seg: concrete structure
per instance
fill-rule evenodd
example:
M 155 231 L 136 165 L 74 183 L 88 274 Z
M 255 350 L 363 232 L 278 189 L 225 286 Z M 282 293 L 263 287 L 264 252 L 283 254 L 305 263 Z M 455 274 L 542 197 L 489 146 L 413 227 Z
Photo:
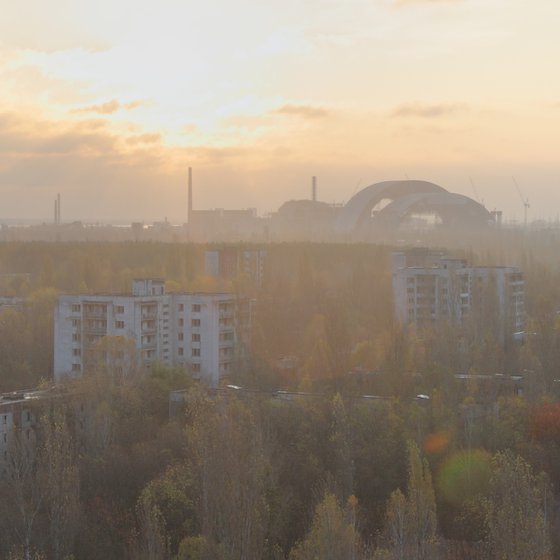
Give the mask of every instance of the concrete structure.
M 49 391 L 33 390 L 31 391 L 19 391 L 0 395 L 0 478 L 3 471 L 3 464 L 8 460 L 9 450 L 12 439 L 18 432 L 23 442 L 28 442 L 32 445 L 34 445 L 36 437 L 35 429 L 38 416 L 38 412 L 37 407 L 39 402 L 45 399 L 49 395 Z
M 189 367 L 194 376 L 204 380 L 212 386 L 217 386 L 220 377 L 229 373 L 246 358 L 251 318 L 249 301 L 237 298 L 230 293 L 166 293 L 163 279 L 139 279 L 134 281 L 132 295 L 64 295 L 59 297 L 55 308 L 54 327 L 54 374 L 56 382 L 67 376 L 79 376 L 99 361 L 99 351 L 103 341 L 132 340 L 135 350 L 131 356 L 125 345 L 115 349 L 106 343 L 104 360 L 111 360 L 115 372 L 124 372 L 139 363 L 146 368 L 156 361 L 166 364 Z
M 219 248 L 206 250 L 204 258 L 204 270 L 207 275 L 224 280 L 233 280 L 238 277 L 244 277 L 257 287 L 261 287 L 264 277 L 265 266 L 267 251 L 263 249 L 243 249 L 237 246 L 228 246 Z
M 450 258 L 423 250 L 417 250 L 407 253 L 393 253 L 393 288 L 395 312 L 398 321 L 403 324 L 410 323 L 427 326 L 446 321 L 457 324 L 465 324 L 469 317 L 477 316 L 482 318 L 485 314 L 494 321 L 501 337 L 520 336 L 524 328 L 524 283 L 522 271 L 516 267 L 469 267 L 464 260 Z
M 415 223 L 414 218 L 431 215 L 436 217 L 442 226 L 453 229 L 469 229 L 487 227 L 493 220 L 492 216 L 482 205 L 466 196 L 452 193 L 437 185 L 426 181 L 414 180 L 386 181 L 374 184 L 361 190 L 351 198 L 337 216 L 335 228 L 339 235 L 362 235 L 370 233 L 371 228 L 386 232 L 396 230 L 409 220 Z

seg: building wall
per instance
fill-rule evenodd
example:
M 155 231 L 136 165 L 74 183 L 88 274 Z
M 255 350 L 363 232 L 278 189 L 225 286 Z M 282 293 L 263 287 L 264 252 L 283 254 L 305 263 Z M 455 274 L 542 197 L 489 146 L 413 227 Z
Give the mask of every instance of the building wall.
M 28 441 L 35 442 L 35 427 L 37 415 L 33 405 L 35 399 L 25 399 L 22 394 L 22 398 L 8 398 L 0 396 L 0 476 L 2 472 L 2 463 L 8 459 L 9 449 L 13 438 L 19 430 L 24 442 Z
M 492 312 L 494 307 L 494 316 L 501 336 L 510 335 L 524 331 L 524 283 L 522 271 L 516 267 L 468 267 L 465 261 L 427 254 L 420 257 L 416 251 L 412 259 L 414 265 L 410 266 L 406 253 L 397 253 L 393 255 L 393 288 L 395 315 L 400 324 L 413 323 L 421 325 L 431 325 L 444 321 L 461 324 L 475 313 Z
M 241 347 L 248 344 L 248 333 L 250 329 L 250 303 L 246 300 L 239 300 L 230 294 L 205 294 L 201 293 L 165 294 L 161 287 L 135 281 L 133 296 L 87 295 L 64 295 L 59 297 L 55 310 L 54 372 L 56 382 L 67 376 L 80 376 L 84 371 L 93 367 L 99 346 L 105 337 L 122 337 L 133 341 L 143 366 L 149 367 L 155 360 L 168 365 L 188 366 L 193 374 L 215 386 L 221 376 L 232 372 Z M 106 353 L 113 366 L 124 370 L 130 357 L 116 351 Z

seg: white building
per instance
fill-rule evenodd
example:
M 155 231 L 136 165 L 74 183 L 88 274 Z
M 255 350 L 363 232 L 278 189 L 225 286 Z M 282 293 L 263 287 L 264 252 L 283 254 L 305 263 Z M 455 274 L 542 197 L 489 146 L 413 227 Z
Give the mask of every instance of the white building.
M 120 337 L 132 340 L 142 365 L 148 367 L 156 361 L 169 365 L 182 365 L 188 367 L 194 375 L 216 387 L 220 376 L 229 374 L 236 363 L 245 358 L 250 328 L 250 302 L 228 293 L 167 293 L 162 279 L 134 279 L 132 295 L 63 295 L 58 298 L 54 319 L 54 376 L 56 382 L 67 376 L 79 376 L 95 362 L 102 339 L 109 341 L 106 337 Z M 120 349 L 111 357 L 116 368 L 125 367 L 124 361 L 131 359 Z
M 481 316 L 485 313 L 494 318 L 500 335 L 520 335 L 524 329 L 524 283 L 522 271 L 516 267 L 469 267 L 464 260 L 449 258 L 431 253 L 418 251 L 409 253 L 393 253 L 393 288 L 395 312 L 398 321 L 403 324 L 412 323 L 425 326 L 445 321 L 457 324 L 465 324 L 468 317 Z
M 13 438 L 18 432 L 24 443 L 28 442 L 33 445 L 35 441 L 35 428 L 37 417 L 37 412 L 36 407 L 38 402 L 46 396 L 47 392 L 34 390 L 35 391 L 24 391 L 4 394 L 0 395 L 0 479 L 3 476 L 5 463 L 8 459 L 10 446 Z

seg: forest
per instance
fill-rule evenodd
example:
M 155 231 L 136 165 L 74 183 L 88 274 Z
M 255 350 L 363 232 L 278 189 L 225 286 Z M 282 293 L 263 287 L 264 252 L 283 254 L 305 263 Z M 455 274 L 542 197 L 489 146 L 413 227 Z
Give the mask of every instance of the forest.
M 524 271 L 527 331 L 523 344 L 500 341 L 493 328 L 492 306 L 482 309 L 462 328 L 448 324 L 422 329 L 397 325 L 393 316 L 390 257 L 394 247 L 382 245 L 268 244 L 264 279 L 261 286 L 243 275 L 224 281 L 204 275 L 202 245 L 145 243 L 0 243 L 1 295 L 26 297 L 25 306 L 0 311 L 0 392 L 52 385 L 52 313 L 58 293 L 129 292 L 132 278 L 150 276 L 165 277 L 168 291 L 230 290 L 255 299 L 250 365 L 233 373 L 218 391 L 205 388 L 182 369 L 159 366 L 117 377 L 102 361 L 78 381 L 51 390 L 51 397 L 36 405 L 36 442 L 15 436 L 0 482 L 0 555 L 12 559 L 88 559 L 251 560 L 536 559 L 560 558 L 560 405 L 558 398 L 560 343 L 560 269 L 557 257 L 560 241 L 553 233 L 524 234 L 506 233 L 483 246 L 447 248 L 447 252 L 481 265 L 517 265 Z M 180 389 L 185 405 L 170 414 L 169 394 Z M 503 379 L 523 378 L 514 386 Z

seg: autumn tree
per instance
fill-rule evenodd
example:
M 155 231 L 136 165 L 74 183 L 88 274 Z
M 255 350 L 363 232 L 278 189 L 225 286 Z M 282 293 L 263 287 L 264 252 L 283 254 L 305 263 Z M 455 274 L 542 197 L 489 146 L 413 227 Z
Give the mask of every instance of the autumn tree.
M 45 484 L 45 507 L 48 519 L 51 555 L 54 560 L 61 560 L 67 558 L 73 550 L 74 540 L 78 527 L 80 510 L 79 497 L 79 475 L 76 463 L 73 440 L 70 434 L 63 409 L 58 403 L 41 420 L 44 442 L 40 456 L 42 476 L 38 484 Z
M 401 491 L 397 490 L 391 495 L 387 510 L 387 534 L 394 560 L 435 560 L 438 556 L 438 540 L 435 495 L 432 484 L 432 479 L 427 461 L 421 457 L 420 451 L 415 443 L 410 442 L 408 447 L 409 451 L 409 472 L 406 498 Z
M 294 547 L 290 554 L 290 560 L 313 560 L 317 559 L 326 560 L 357 560 L 362 557 L 360 539 L 354 525 L 353 518 L 350 512 L 354 506 L 351 502 L 347 505 L 349 510 L 346 514 L 333 494 L 327 494 L 320 504 L 316 508 L 311 528 L 305 539 Z
M 209 543 L 219 545 L 223 550 L 225 560 L 251 560 L 262 556 L 268 512 L 264 494 L 267 462 L 264 453 L 261 434 L 250 411 L 240 402 L 234 401 L 230 403 L 221 403 L 216 410 L 191 427 L 189 435 L 196 462 L 195 469 L 199 491 L 201 533 Z
M 517 560 L 548 560 L 552 559 L 548 515 L 550 492 L 546 478 L 535 476 L 529 464 L 522 458 L 508 451 L 497 453 L 493 459 L 493 472 L 490 495 L 487 504 L 487 521 L 494 560 L 503 560 L 515 558 Z

